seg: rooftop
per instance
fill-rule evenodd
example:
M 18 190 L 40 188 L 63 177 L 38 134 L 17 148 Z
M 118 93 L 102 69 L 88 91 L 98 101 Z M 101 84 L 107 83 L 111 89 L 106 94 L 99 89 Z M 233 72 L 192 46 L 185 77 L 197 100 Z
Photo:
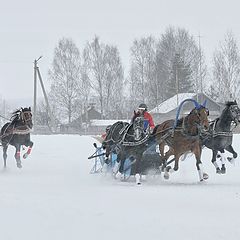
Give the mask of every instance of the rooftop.
M 170 98 L 163 102 L 159 105 L 150 111 L 148 112 L 153 113 L 166 113 L 171 111 L 177 108 L 179 103 L 180 103 L 186 99 L 191 98 L 189 99 L 193 98 L 196 94 L 197 93 L 179 93 L 178 96 L 178 105 L 177 102 L 177 95 L 174 96 Z

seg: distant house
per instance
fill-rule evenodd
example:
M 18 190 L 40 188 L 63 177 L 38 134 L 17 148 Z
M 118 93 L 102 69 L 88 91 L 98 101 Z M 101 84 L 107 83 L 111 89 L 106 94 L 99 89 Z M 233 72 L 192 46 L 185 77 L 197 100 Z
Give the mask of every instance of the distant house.
M 127 120 L 108 120 L 102 119 L 102 117 L 101 113 L 97 111 L 94 107 L 95 106 L 92 106 L 87 109 L 87 112 L 86 112 L 76 119 L 74 120 L 69 124 L 62 124 L 60 127 L 60 132 L 63 133 L 76 133 L 81 134 L 96 135 L 100 135 L 104 133 L 106 129 L 106 127 L 113 124 L 118 121 L 129 121 Z
M 93 119 L 102 119 L 102 117 L 101 113 L 96 110 L 94 106 L 90 106 L 84 114 L 82 114 L 81 118 L 83 123 L 84 122 L 89 122 Z
M 129 122 L 129 120 L 100 120 L 95 119 L 91 120 L 89 125 L 88 128 L 88 132 L 89 134 L 93 134 L 98 135 L 96 134 L 101 134 L 105 133 L 106 129 L 107 126 L 112 125 L 118 121 Z
M 66 124 L 61 124 L 60 128 L 60 132 L 63 133 L 79 133 L 86 132 L 91 122 L 91 120 L 96 119 L 102 119 L 102 117 L 101 113 L 97 111 L 93 105 L 89 107 L 86 112 L 74 120 L 70 123 Z
M 212 99 L 203 93 L 196 95 L 196 93 L 181 93 L 179 94 L 174 96 L 168 99 L 153 109 L 149 111 L 152 115 L 156 124 L 157 124 L 169 119 L 175 119 L 178 107 L 181 102 L 188 98 L 198 100 L 199 103 L 203 103 L 207 99 L 206 106 L 209 110 L 209 117 L 210 119 L 214 119 L 219 116 L 223 108 L 223 105 L 216 102 Z M 194 106 L 192 102 L 186 102 L 183 106 L 183 107 L 181 111 L 181 116 L 186 115 L 192 110 Z

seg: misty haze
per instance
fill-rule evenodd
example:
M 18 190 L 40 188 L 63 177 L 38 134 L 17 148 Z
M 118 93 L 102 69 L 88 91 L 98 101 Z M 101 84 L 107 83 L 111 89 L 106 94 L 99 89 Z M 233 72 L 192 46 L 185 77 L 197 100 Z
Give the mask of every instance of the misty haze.
M 0 239 L 48 240 L 101 239 L 185 239 L 234 240 L 240 238 L 240 229 L 238 217 L 240 194 L 240 162 L 238 157 L 240 141 L 240 53 L 239 2 L 234 0 L 224 1 L 156 0 L 126 1 L 95 0 L 83 1 L 43 1 L 34 3 L 29 0 L 15 1 L 0 3 L 0 119 L 1 133 L 0 190 L 1 228 Z

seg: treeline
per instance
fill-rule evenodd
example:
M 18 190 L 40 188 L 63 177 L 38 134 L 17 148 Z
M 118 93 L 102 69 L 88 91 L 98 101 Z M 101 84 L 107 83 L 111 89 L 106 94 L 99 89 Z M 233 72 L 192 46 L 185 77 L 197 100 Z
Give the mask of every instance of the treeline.
M 104 118 L 114 119 L 129 118 L 128 114 L 140 103 L 144 101 L 151 109 L 176 93 L 191 92 L 204 92 L 217 101 L 224 101 L 231 98 L 239 99 L 240 73 L 240 55 L 237 41 L 232 33 L 229 31 L 214 52 L 211 66 L 207 66 L 203 50 L 201 49 L 197 39 L 184 28 L 179 28 L 169 27 L 158 39 L 151 36 L 135 39 L 130 47 L 130 64 L 128 72 L 124 71 L 124 67 L 121 58 L 120 53 L 117 46 L 104 43 L 96 36 L 83 47 L 82 53 L 72 39 L 66 38 L 60 39 L 55 49 L 52 64 L 48 74 L 51 81 L 51 88 L 49 93 L 52 111 L 56 119 L 64 119 L 70 122 L 81 115 L 91 103 L 95 103 L 97 108 L 101 113 Z

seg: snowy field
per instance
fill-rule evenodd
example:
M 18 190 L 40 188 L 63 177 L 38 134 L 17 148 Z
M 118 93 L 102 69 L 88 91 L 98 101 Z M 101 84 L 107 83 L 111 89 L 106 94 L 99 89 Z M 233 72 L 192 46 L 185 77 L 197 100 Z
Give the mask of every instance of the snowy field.
M 211 151 L 204 148 L 202 158 L 205 170 L 210 176 L 209 181 L 202 183 L 198 183 L 198 176 L 193 157 L 189 157 L 185 161 L 180 163 L 180 168 L 178 172 L 171 175 L 169 181 L 161 179 L 151 179 L 144 181 L 141 186 L 136 186 L 134 182 L 121 182 L 96 174 L 89 174 L 92 162 L 86 158 L 94 152 L 92 144 L 95 140 L 90 137 L 73 135 L 41 136 L 32 135 L 34 145 L 32 153 L 29 158 L 23 161 L 23 168 L 20 170 L 15 167 L 14 150 L 11 146 L 8 152 L 8 169 L 0 171 L 0 240 L 86 240 L 90 239 L 94 240 L 98 239 L 109 240 L 121 239 L 152 240 L 166 239 L 191 240 L 201 239 L 208 240 L 236 240 L 240 238 L 240 157 L 234 166 L 227 162 L 227 175 L 216 175 L 214 167 L 211 163 Z M 240 136 L 235 135 L 233 144 L 239 155 Z

